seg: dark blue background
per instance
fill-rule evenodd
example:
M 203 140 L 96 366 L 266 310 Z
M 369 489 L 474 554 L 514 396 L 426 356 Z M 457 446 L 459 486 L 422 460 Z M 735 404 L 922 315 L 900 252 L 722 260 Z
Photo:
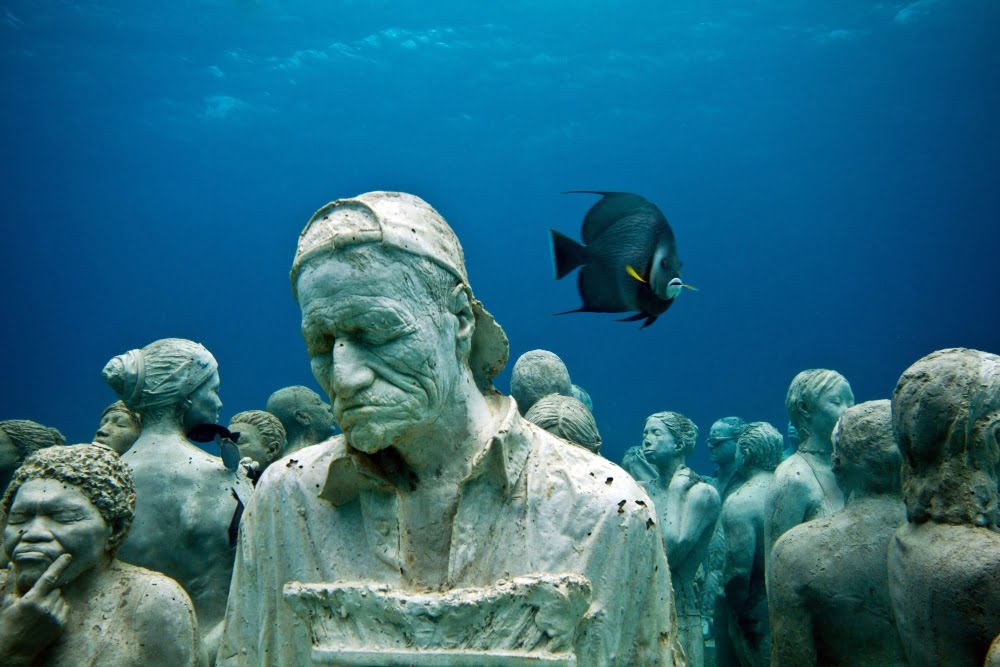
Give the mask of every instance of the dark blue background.
M 993 0 L 811 3 L 807 2 L 597 1 L 504 2 L 492 9 L 461 1 L 66 2 L 9 0 L 0 5 L 0 314 L 0 418 L 31 418 L 62 429 L 71 441 L 90 440 L 102 408 L 115 398 L 99 377 L 108 358 L 161 337 L 180 336 L 202 341 L 221 362 L 223 417 L 262 405 L 273 389 L 298 382 L 313 385 L 287 278 L 298 232 L 314 210 L 329 200 L 374 189 L 400 189 L 420 195 L 446 215 L 464 244 L 474 291 L 507 330 L 514 358 L 533 347 L 557 351 L 592 397 L 609 459 L 638 441 L 645 415 L 664 408 L 686 412 L 705 432 L 715 418 L 732 413 L 785 426 L 783 399 L 790 377 L 806 367 L 830 367 L 847 375 L 859 401 L 887 397 L 902 370 L 932 349 L 961 345 L 1000 353 L 998 330 L 1000 185 L 1000 4 Z M 557 193 L 578 188 L 631 190 L 657 201 L 675 228 L 687 281 L 698 286 L 649 330 L 596 315 L 551 316 L 579 304 L 574 278 L 554 282 L 547 238 L 550 226 L 576 236 L 590 199 Z M 709 471 L 701 443 L 694 467 Z

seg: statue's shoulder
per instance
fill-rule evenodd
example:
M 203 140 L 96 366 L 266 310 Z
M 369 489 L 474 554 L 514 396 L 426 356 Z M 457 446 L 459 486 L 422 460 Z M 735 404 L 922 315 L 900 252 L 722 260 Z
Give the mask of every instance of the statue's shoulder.
M 534 469 L 546 476 L 549 485 L 565 485 L 573 491 L 570 497 L 579 502 L 619 508 L 619 502 L 626 501 L 620 508 L 623 513 L 637 512 L 646 517 L 645 508 L 653 506 L 646 490 L 622 468 L 608 459 L 561 439 L 530 423 L 526 423 L 535 442 L 534 453 Z
M 324 481 L 332 459 L 347 455 L 347 447 L 343 434 L 332 437 L 320 443 L 300 449 L 273 462 L 264 472 L 257 484 L 255 494 L 283 493 L 294 487 L 303 487 L 309 484 L 315 486 L 317 477 Z

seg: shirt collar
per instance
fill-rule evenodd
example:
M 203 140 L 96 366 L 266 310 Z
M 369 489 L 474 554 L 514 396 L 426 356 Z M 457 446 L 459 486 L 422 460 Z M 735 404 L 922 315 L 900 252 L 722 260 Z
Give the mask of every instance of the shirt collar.
M 363 491 L 376 491 L 384 493 L 399 493 L 415 483 L 411 473 L 394 450 L 388 449 L 371 455 L 352 448 L 342 440 L 335 447 L 320 497 L 338 507 L 350 503 Z M 481 451 L 473 462 L 470 473 L 463 483 L 485 476 L 491 479 L 505 496 L 509 494 L 523 469 L 532 444 L 526 421 L 517 412 L 516 403 L 509 397 L 487 397 L 493 409 L 503 414 L 498 430 L 492 437 L 488 446 Z

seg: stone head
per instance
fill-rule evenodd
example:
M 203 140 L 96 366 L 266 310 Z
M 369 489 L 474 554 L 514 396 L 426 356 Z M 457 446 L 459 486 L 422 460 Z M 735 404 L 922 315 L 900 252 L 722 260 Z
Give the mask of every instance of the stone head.
M 459 387 L 471 382 L 479 392 L 492 393 L 492 380 L 506 362 L 507 340 L 499 326 L 472 293 L 465 268 L 463 251 L 452 230 L 436 211 L 419 198 L 402 193 L 374 192 L 330 203 L 315 214 L 301 234 L 291 273 L 292 290 L 302 312 L 302 328 L 314 376 L 330 397 L 338 424 L 352 446 L 370 454 L 394 445 L 435 423 Z
M 228 428 L 231 432 L 238 432 L 240 435 L 237 442 L 237 446 L 242 456 L 251 458 L 259 464 L 261 472 L 271 463 L 280 458 L 284 450 L 286 434 L 284 429 L 277 417 L 268 412 L 260 410 L 251 410 L 238 413 L 231 418 Z
M 41 449 L 54 446 L 65 445 L 65 438 L 57 429 L 46 427 L 36 422 L 29 420 L 8 420 L 0 422 L 0 494 L 12 475 L 28 456 Z
M 733 416 L 722 418 L 713 423 L 708 434 L 707 445 L 709 457 L 716 465 L 723 465 L 734 463 L 736 455 L 736 444 L 739 437 L 746 425 L 745 421 L 738 417 Z
M 655 413 L 647 418 L 643 433 L 642 450 L 645 458 L 654 465 L 661 466 L 678 459 L 682 461 L 688 456 L 693 449 L 697 440 L 698 428 L 690 419 L 680 413 L 669 411 Z
M 792 381 L 786 396 L 785 406 L 790 421 L 803 441 L 814 436 L 825 439 L 829 437 L 842 412 L 854 404 L 854 397 L 849 384 L 845 378 L 835 371 L 823 369 L 812 369 L 798 373 Z
M 865 402 L 848 408 L 840 418 L 833 432 L 832 470 L 845 496 L 858 492 L 868 494 L 899 493 L 901 458 L 892 430 L 891 405 L 889 399 Z
M 95 443 L 102 444 L 112 448 L 120 455 L 124 454 L 134 443 L 141 433 L 141 419 L 138 414 L 129 410 L 123 401 L 119 400 L 108 406 L 102 414 L 98 429 L 93 439 Z
M 314 444 L 325 440 L 332 434 L 335 424 L 333 409 L 312 389 L 300 385 L 280 389 L 271 394 L 266 403 L 266 410 L 280 420 L 289 442 L 304 438 Z
M 737 468 L 743 475 L 749 475 L 757 471 L 774 471 L 780 462 L 783 449 L 783 439 L 781 433 L 770 424 L 766 422 L 752 422 L 741 431 L 736 444 L 736 460 Z
M 602 441 L 594 417 L 584 404 L 575 398 L 553 393 L 538 400 L 528 411 L 525 418 L 553 434 L 595 453 L 599 452 Z
M 26 591 L 59 556 L 67 552 L 74 558 L 61 576 L 61 586 L 102 562 L 109 562 L 126 537 L 134 517 L 135 493 L 130 471 L 113 450 L 105 445 L 55 446 L 40 450 L 28 457 L 17 472 L 0 501 L 0 509 L 7 519 L 3 527 L 3 547 L 13 563 L 15 580 L 19 590 Z
M 136 349 L 115 357 L 108 362 L 102 372 L 102 377 L 119 396 L 127 408 L 140 414 L 146 424 L 165 415 L 177 419 L 185 430 L 202 423 L 216 423 L 222 404 L 218 394 L 219 384 L 218 365 L 211 353 L 201 345 L 187 339 L 169 338 L 155 341 L 141 349 Z
M 572 385 L 567 367 L 557 355 L 549 351 L 537 349 L 522 354 L 515 363 L 511 375 L 511 394 L 517 403 L 519 411 L 524 414 L 541 398 L 550 394 L 559 394 L 565 396 L 573 396 Z
M 587 391 L 578 385 L 572 383 L 571 388 L 572 396 L 584 404 L 591 413 L 593 413 L 593 402 L 591 397 Z
M 1000 456 L 1000 356 L 969 349 L 955 348 L 937 351 L 917 361 L 904 372 L 898 381 L 892 397 L 893 428 L 902 457 L 902 490 L 909 520 L 916 523 L 931 522 L 996 528 L 1000 522 L 997 493 L 998 470 Z

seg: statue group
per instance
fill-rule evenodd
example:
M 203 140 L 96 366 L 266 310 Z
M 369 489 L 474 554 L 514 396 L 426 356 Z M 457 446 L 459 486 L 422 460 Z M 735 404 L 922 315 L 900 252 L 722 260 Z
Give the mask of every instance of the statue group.
M 331 406 L 303 386 L 278 390 L 261 410 L 242 410 L 222 429 L 219 364 L 205 347 L 185 339 L 162 339 L 109 360 L 102 375 L 120 399 L 106 410 L 92 444 L 67 446 L 57 432 L 29 422 L 0 422 L 0 479 L 4 570 L 0 570 L 0 663 L 7 665 L 667 665 L 784 665 L 979 665 L 1000 659 L 989 647 L 1000 631 L 1000 542 L 997 500 L 1000 424 L 1000 357 L 963 348 L 935 352 L 904 372 L 891 399 L 857 404 L 846 379 L 831 370 L 807 370 L 792 379 L 785 406 L 801 444 L 783 460 L 784 438 L 770 424 L 727 417 L 712 425 L 707 439 L 717 478 L 703 478 L 684 464 L 699 438 L 697 425 L 677 411 L 656 412 L 645 421 L 641 445 L 629 450 L 621 468 L 600 456 L 601 439 L 588 397 L 555 354 L 536 349 L 515 363 L 509 398 L 493 387 L 509 356 L 506 334 L 472 292 L 460 243 L 444 219 L 423 200 L 403 193 L 374 192 L 328 204 L 313 215 L 300 236 L 290 275 L 312 371 Z M 192 444 L 196 432 L 219 437 L 220 457 Z

